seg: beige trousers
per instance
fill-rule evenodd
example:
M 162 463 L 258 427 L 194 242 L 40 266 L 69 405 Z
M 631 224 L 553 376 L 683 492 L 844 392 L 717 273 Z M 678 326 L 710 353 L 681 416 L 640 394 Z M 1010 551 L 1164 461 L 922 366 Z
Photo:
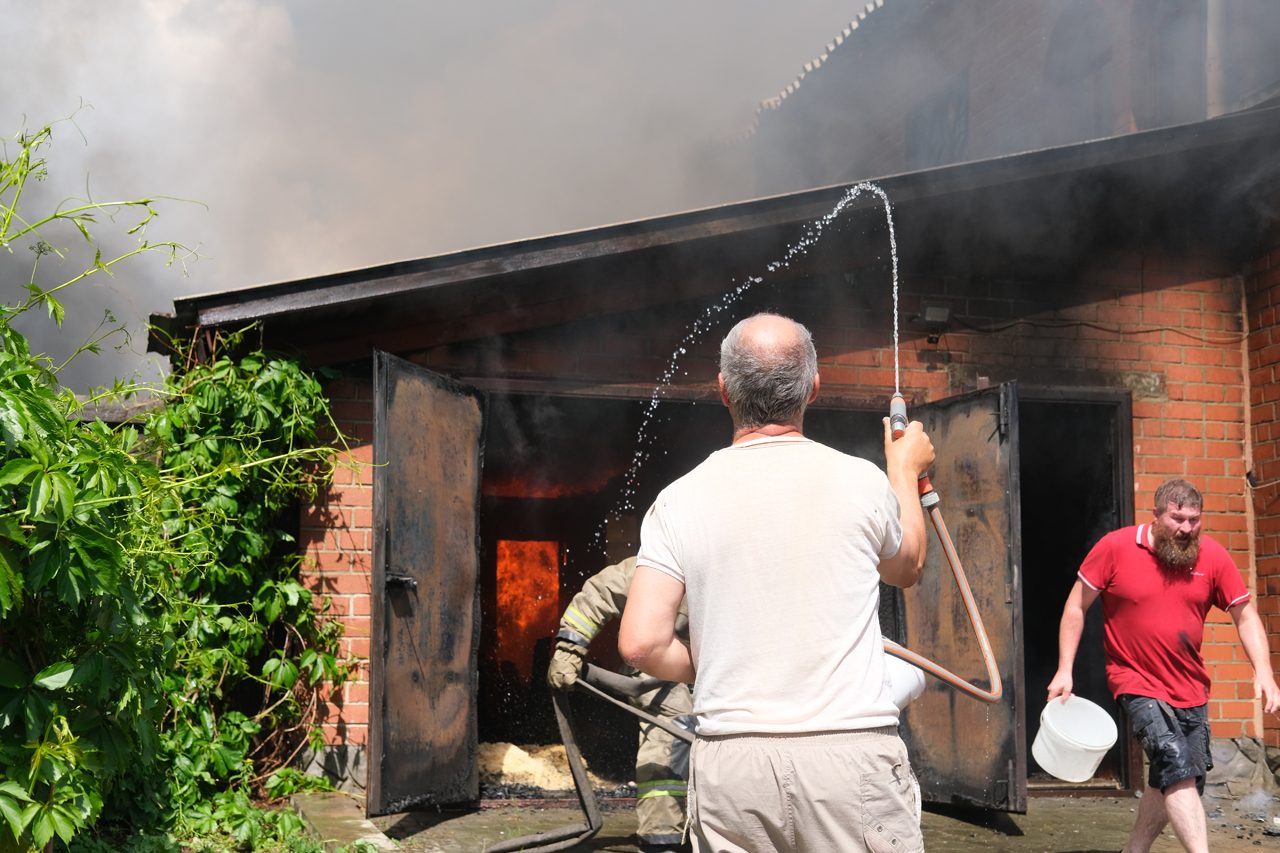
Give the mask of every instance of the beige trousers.
M 698 738 L 692 750 L 689 803 L 694 849 L 697 853 L 764 853 L 768 851 L 851 853 L 920 853 L 924 850 L 918 815 L 918 789 L 905 746 L 894 728 L 799 735 L 744 735 Z

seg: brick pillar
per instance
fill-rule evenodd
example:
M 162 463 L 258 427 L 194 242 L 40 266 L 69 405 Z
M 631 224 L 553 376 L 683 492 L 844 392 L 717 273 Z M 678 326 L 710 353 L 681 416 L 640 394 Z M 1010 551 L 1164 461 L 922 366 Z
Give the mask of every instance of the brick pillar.
M 1250 407 L 1251 421 L 1253 504 L 1256 521 L 1257 608 L 1267 628 L 1271 648 L 1273 668 L 1280 669 L 1280 322 L 1280 240 L 1279 236 L 1272 244 L 1277 247 L 1255 259 L 1246 272 L 1245 286 L 1248 327 L 1248 351 L 1251 393 Z M 1280 725 L 1273 714 L 1264 717 L 1262 736 L 1269 749 L 1280 749 Z
M 343 624 L 342 654 L 354 662 L 353 674 L 342 688 L 321 695 L 321 723 L 326 747 L 310 757 L 308 771 L 326 773 L 344 788 L 363 790 L 366 783 L 364 752 L 368 737 L 369 709 L 368 659 L 370 651 L 373 485 L 372 451 L 373 391 L 370 379 L 343 378 L 326 387 L 335 422 L 350 443 L 349 451 L 339 457 L 331 486 L 302 509 L 299 546 L 303 554 L 302 582 L 317 595 L 326 596 L 330 603 L 328 615 Z

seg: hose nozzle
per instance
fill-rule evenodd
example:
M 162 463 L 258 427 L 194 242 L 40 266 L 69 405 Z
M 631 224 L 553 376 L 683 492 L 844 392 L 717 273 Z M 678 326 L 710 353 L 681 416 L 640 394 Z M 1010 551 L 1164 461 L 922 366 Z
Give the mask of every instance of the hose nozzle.
M 904 396 L 899 392 L 895 392 L 891 399 L 889 413 L 890 426 L 892 438 L 896 440 L 902 436 L 908 424 L 907 410 Z
M 901 392 L 895 392 L 891 398 L 889 414 L 891 437 L 895 441 L 904 434 L 908 424 L 908 418 L 905 400 Z M 922 503 L 927 507 L 937 504 L 939 499 L 933 488 L 927 472 L 919 474 L 918 483 L 918 489 Z

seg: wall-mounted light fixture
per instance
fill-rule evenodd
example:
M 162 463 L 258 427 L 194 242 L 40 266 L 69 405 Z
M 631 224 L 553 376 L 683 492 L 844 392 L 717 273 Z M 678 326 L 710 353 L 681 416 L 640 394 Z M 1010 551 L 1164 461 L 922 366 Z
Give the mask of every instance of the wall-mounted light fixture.
M 926 328 L 926 340 L 931 345 L 937 345 L 941 335 L 948 331 L 950 324 L 951 310 L 948 305 L 940 303 L 927 303 L 922 304 L 922 311 L 919 318 Z

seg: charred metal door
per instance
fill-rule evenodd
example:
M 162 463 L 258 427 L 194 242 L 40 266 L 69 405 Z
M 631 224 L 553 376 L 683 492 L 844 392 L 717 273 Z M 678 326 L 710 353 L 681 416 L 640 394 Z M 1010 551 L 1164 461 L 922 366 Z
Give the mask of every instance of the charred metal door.
M 380 351 L 375 354 L 374 513 L 370 673 L 370 730 L 367 811 L 372 815 L 399 811 L 418 805 L 478 799 L 477 734 L 477 664 L 479 609 L 479 557 L 478 514 L 483 448 L 483 401 L 477 391 Z
M 903 734 L 926 802 L 968 804 L 1015 812 L 1026 811 L 1026 779 L 1020 577 L 1021 558 L 1016 386 L 1009 384 L 916 407 L 911 415 L 924 423 L 937 452 L 932 481 L 941 499 L 941 511 L 974 594 L 1004 687 L 1002 700 L 994 705 L 976 700 L 930 677 L 924 694 L 903 714 Z M 952 575 L 931 527 L 928 557 L 922 583 L 903 592 L 903 624 L 907 646 L 984 689 L 989 689 L 981 653 Z

